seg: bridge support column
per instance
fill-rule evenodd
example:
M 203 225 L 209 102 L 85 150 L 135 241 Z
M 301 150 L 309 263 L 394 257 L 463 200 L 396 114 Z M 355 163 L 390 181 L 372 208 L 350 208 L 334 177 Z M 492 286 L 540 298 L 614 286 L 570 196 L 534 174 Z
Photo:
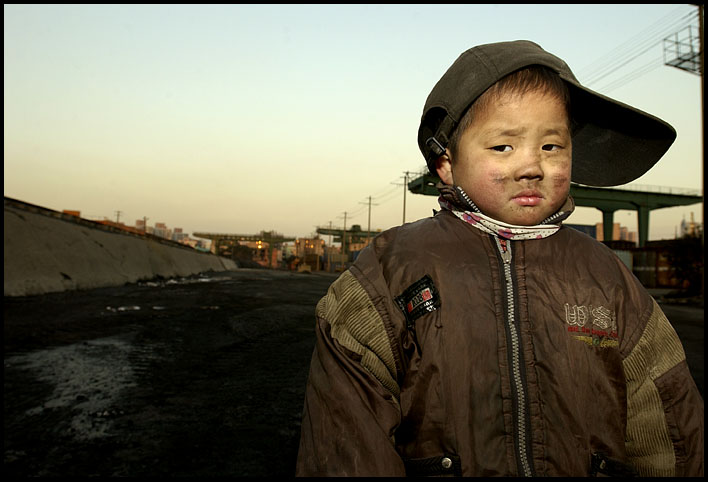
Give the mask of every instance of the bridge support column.
M 649 216 L 650 210 L 649 206 L 639 206 L 637 212 L 638 210 L 638 227 L 639 243 L 639 247 L 644 247 L 648 239 Z
M 610 210 L 602 209 L 603 217 L 603 241 L 611 241 L 613 236 L 613 218 L 615 210 Z

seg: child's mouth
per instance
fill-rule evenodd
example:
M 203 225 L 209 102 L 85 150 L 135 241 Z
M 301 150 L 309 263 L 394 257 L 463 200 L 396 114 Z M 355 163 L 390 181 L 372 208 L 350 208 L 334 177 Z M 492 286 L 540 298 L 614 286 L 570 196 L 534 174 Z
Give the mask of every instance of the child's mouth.
M 523 191 L 515 195 L 512 199 L 514 202 L 522 206 L 535 206 L 540 204 L 543 199 L 543 197 L 540 192 L 531 190 Z

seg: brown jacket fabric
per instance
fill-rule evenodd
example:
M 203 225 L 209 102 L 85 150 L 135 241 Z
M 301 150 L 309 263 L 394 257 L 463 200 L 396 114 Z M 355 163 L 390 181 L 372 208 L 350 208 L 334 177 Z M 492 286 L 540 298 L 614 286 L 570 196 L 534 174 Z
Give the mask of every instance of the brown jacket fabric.
M 703 475 L 703 401 L 690 374 L 680 340 L 657 304 L 610 249 L 568 226 L 545 239 L 508 242 L 510 255 L 491 237 L 444 210 L 433 217 L 388 230 L 361 252 L 355 264 L 335 281 L 317 306 L 316 341 L 307 385 L 296 476 L 401 476 L 406 475 L 529 476 L 644 475 L 648 476 Z

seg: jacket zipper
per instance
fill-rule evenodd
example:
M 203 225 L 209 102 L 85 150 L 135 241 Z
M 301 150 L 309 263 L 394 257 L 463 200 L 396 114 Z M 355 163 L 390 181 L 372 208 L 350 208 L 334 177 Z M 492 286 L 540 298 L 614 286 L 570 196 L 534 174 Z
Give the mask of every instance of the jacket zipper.
M 521 335 L 516 322 L 515 288 L 512 276 L 512 259 L 511 242 L 494 236 L 501 259 L 501 266 L 503 273 L 503 291 L 506 296 L 506 322 L 505 329 L 507 334 L 510 374 L 512 385 L 512 393 L 514 408 L 513 419 L 515 423 L 515 431 L 514 436 L 518 468 L 521 475 L 529 477 L 535 475 L 531 459 L 529 455 L 529 446 L 530 428 L 527 423 L 527 390 L 524 382 L 523 369 L 524 363 L 521 345 Z

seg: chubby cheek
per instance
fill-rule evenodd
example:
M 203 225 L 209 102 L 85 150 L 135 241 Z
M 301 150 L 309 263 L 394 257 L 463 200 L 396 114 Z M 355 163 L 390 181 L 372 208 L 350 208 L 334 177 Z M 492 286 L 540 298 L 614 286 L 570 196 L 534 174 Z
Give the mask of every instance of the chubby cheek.
M 507 180 L 509 176 L 503 171 L 498 169 L 493 169 L 488 171 L 485 177 L 489 182 L 499 186 L 504 184 Z
M 478 166 L 474 171 L 466 172 L 463 177 L 468 183 L 478 189 L 483 189 L 490 186 L 490 185 L 499 186 L 503 185 L 509 178 L 509 174 L 502 169 L 494 166 L 491 166 L 485 169 Z
M 478 207 L 484 211 L 501 200 L 504 192 L 504 188 L 507 177 L 503 171 L 497 168 L 480 169 L 478 165 L 476 170 L 468 170 L 456 173 L 454 180 L 472 199 Z
M 476 191 L 479 197 L 484 198 L 485 204 L 489 205 L 490 203 L 495 204 L 501 201 L 506 189 L 508 183 L 509 177 L 502 169 L 489 169 L 488 170 L 481 172 L 476 181 Z
M 555 197 L 561 197 L 564 201 L 569 192 L 570 188 L 571 177 L 571 173 L 570 168 L 562 172 L 558 172 L 553 175 L 551 179 L 552 183 L 553 192 Z
M 484 179 L 478 179 L 471 185 L 466 188 L 462 186 L 463 188 L 470 196 L 479 209 L 486 214 L 494 216 L 498 214 L 498 211 L 503 204 L 508 195 L 505 191 L 505 185 L 503 177 L 490 176 Z
M 571 177 L 571 168 L 569 162 L 567 165 L 561 168 L 555 169 L 555 172 L 552 173 L 551 176 L 552 181 L 555 186 L 562 186 L 564 183 L 569 185 Z

